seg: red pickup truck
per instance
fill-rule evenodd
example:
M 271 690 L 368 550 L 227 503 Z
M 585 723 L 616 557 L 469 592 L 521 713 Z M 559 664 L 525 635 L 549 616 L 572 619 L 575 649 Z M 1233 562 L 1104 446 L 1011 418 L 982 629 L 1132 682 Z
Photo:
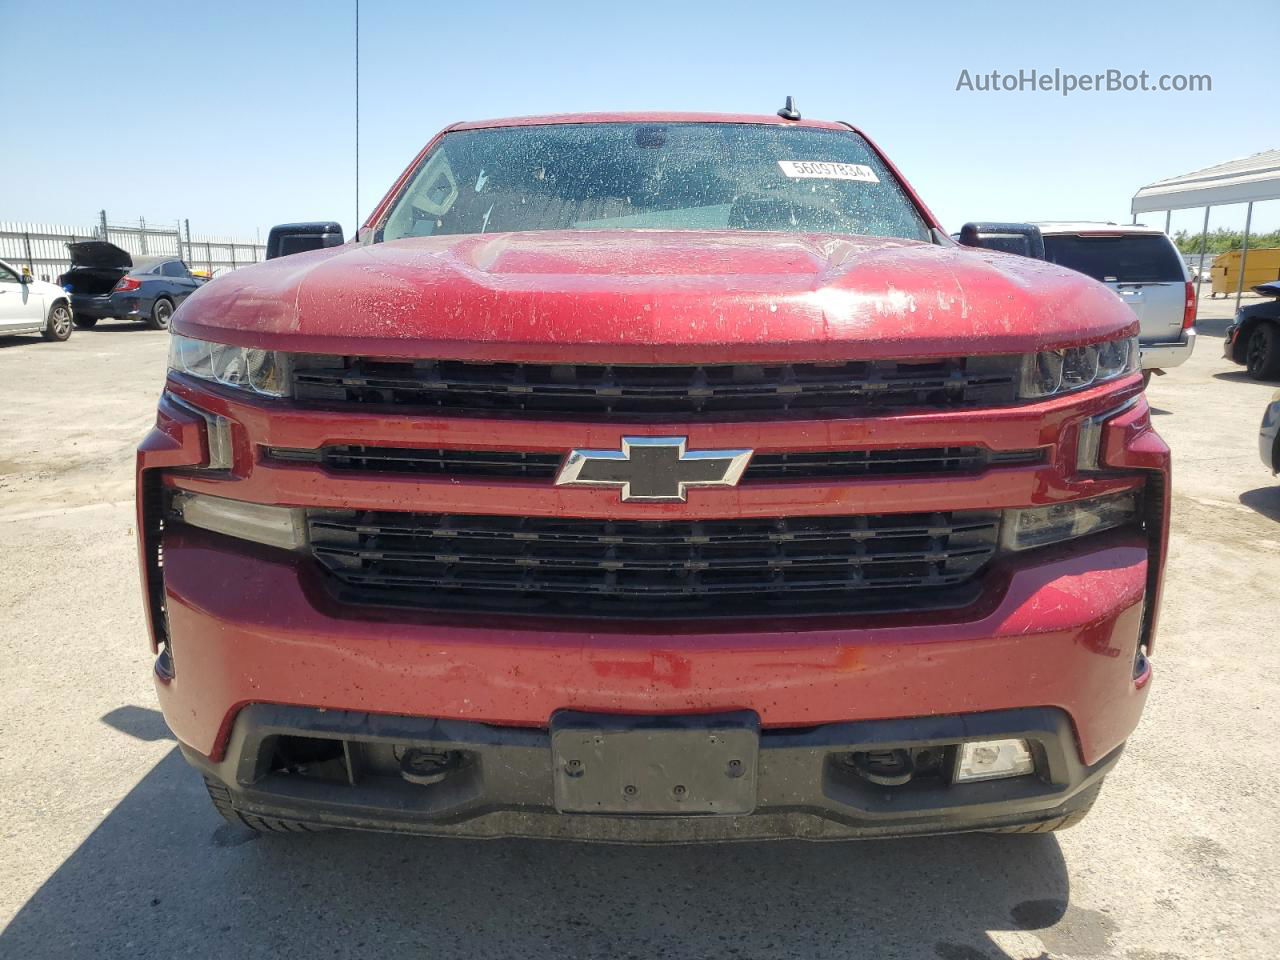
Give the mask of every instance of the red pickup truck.
M 1134 314 L 1100 282 L 1041 261 L 954 243 L 884 155 L 850 125 L 773 117 L 656 113 L 556 116 L 454 124 L 428 143 L 351 241 L 296 225 L 273 237 L 276 251 L 321 246 L 222 276 L 194 292 L 173 317 L 170 367 L 155 426 L 138 449 L 137 482 L 142 571 L 160 705 L 187 758 L 204 776 L 216 808 L 233 822 L 273 831 L 344 827 L 475 836 L 522 835 L 639 842 L 1059 829 L 1084 816 L 1139 718 L 1152 676 L 1150 656 L 1167 541 L 1169 458 L 1142 395 Z

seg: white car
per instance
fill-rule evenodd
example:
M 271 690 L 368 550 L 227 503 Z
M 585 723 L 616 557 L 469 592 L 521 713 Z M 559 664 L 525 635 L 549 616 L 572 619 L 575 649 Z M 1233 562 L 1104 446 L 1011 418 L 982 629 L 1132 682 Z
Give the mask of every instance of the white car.
M 67 293 L 55 284 L 34 279 L 30 274 L 0 259 L 0 336 L 31 333 L 40 333 L 46 340 L 65 341 L 70 337 L 74 326 L 72 310 Z
M 1190 358 L 1195 344 L 1196 292 L 1188 266 L 1168 236 L 1160 229 L 1145 226 L 1084 222 L 1037 223 L 1044 241 L 1045 259 L 1088 275 L 1110 287 L 1135 311 L 1140 323 L 1141 368 L 1145 371 L 1173 368 Z

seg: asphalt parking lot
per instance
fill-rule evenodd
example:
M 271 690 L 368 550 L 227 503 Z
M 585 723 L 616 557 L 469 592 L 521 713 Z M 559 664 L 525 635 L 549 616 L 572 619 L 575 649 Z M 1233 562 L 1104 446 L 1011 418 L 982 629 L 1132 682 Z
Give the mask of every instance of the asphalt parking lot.
M 167 334 L 108 323 L 57 345 L 32 337 L 0 339 L 0 672 L 0 957 L 345 956 L 687 958 L 867 958 L 1122 957 L 1131 960 L 1272 956 L 1280 929 L 1280 805 L 1277 801 L 1277 587 L 1280 583 L 1280 483 L 1257 459 L 1256 434 L 1263 407 L 1277 386 L 1254 383 L 1219 356 L 1230 301 L 1203 301 L 1197 355 L 1148 389 L 1159 428 L 1174 450 L 1174 533 L 1152 698 L 1128 752 L 1085 824 L 1057 836 L 980 836 L 825 844 L 790 842 L 678 848 L 629 848 L 518 841 L 448 841 L 346 833 L 262 839 L 222 823 L 181 759 L 156 708 L 135 564 L 131 450 L 151 422 L 164 368 Z

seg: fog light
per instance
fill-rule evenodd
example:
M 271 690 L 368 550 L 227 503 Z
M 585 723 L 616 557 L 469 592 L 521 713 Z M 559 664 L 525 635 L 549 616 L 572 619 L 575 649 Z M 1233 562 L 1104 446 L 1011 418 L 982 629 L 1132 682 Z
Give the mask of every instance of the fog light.
M 171 501 L 171 509 L 176 516 L 189 525 L 238 538 L 287 549 L 296 549 L 306 544 L 306 522 L 303 510 L 236 500 L 184 491 L 174 491 Z
M 1017 739 L 968 742 L 961 744 L 955 777 L 955 782 L 971 782 L 1020 776 L 1034 772 L 1034 762 L 1026 741 Z

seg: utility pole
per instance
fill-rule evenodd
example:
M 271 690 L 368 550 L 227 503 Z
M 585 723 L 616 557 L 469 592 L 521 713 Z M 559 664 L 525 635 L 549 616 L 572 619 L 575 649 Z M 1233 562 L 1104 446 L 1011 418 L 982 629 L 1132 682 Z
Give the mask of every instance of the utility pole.
M 1240 263 L 1240 272 L 1237 287 L 1235 309 L 1239 311 L 1244 284 L 1244 277 L 1249 247 L 1249 239 L 1253 207 L 1253 203 L 1251 200 L 1247 205 L 1246 223 L 1243 237 L 1242 252 Z
M 1206 206 L 1205 208 L 1197 273 L 1196 292 L 1197 303 L 1199 302 L 1200 290 L 1203 279 L 1203 275 L 1204 259 L 1206 254 L 1207 242 L 1207 231 L 1209 223 L 1210 207 Z
M 354 0 L 355 10 L 355 182 L 354 186 L 355 198 L 355 221 L 353 225 L 353 234 L 358 233 L 360 221 L 359 214 L 359 105 L 360 101 L 359 94 L 359 0 Z

